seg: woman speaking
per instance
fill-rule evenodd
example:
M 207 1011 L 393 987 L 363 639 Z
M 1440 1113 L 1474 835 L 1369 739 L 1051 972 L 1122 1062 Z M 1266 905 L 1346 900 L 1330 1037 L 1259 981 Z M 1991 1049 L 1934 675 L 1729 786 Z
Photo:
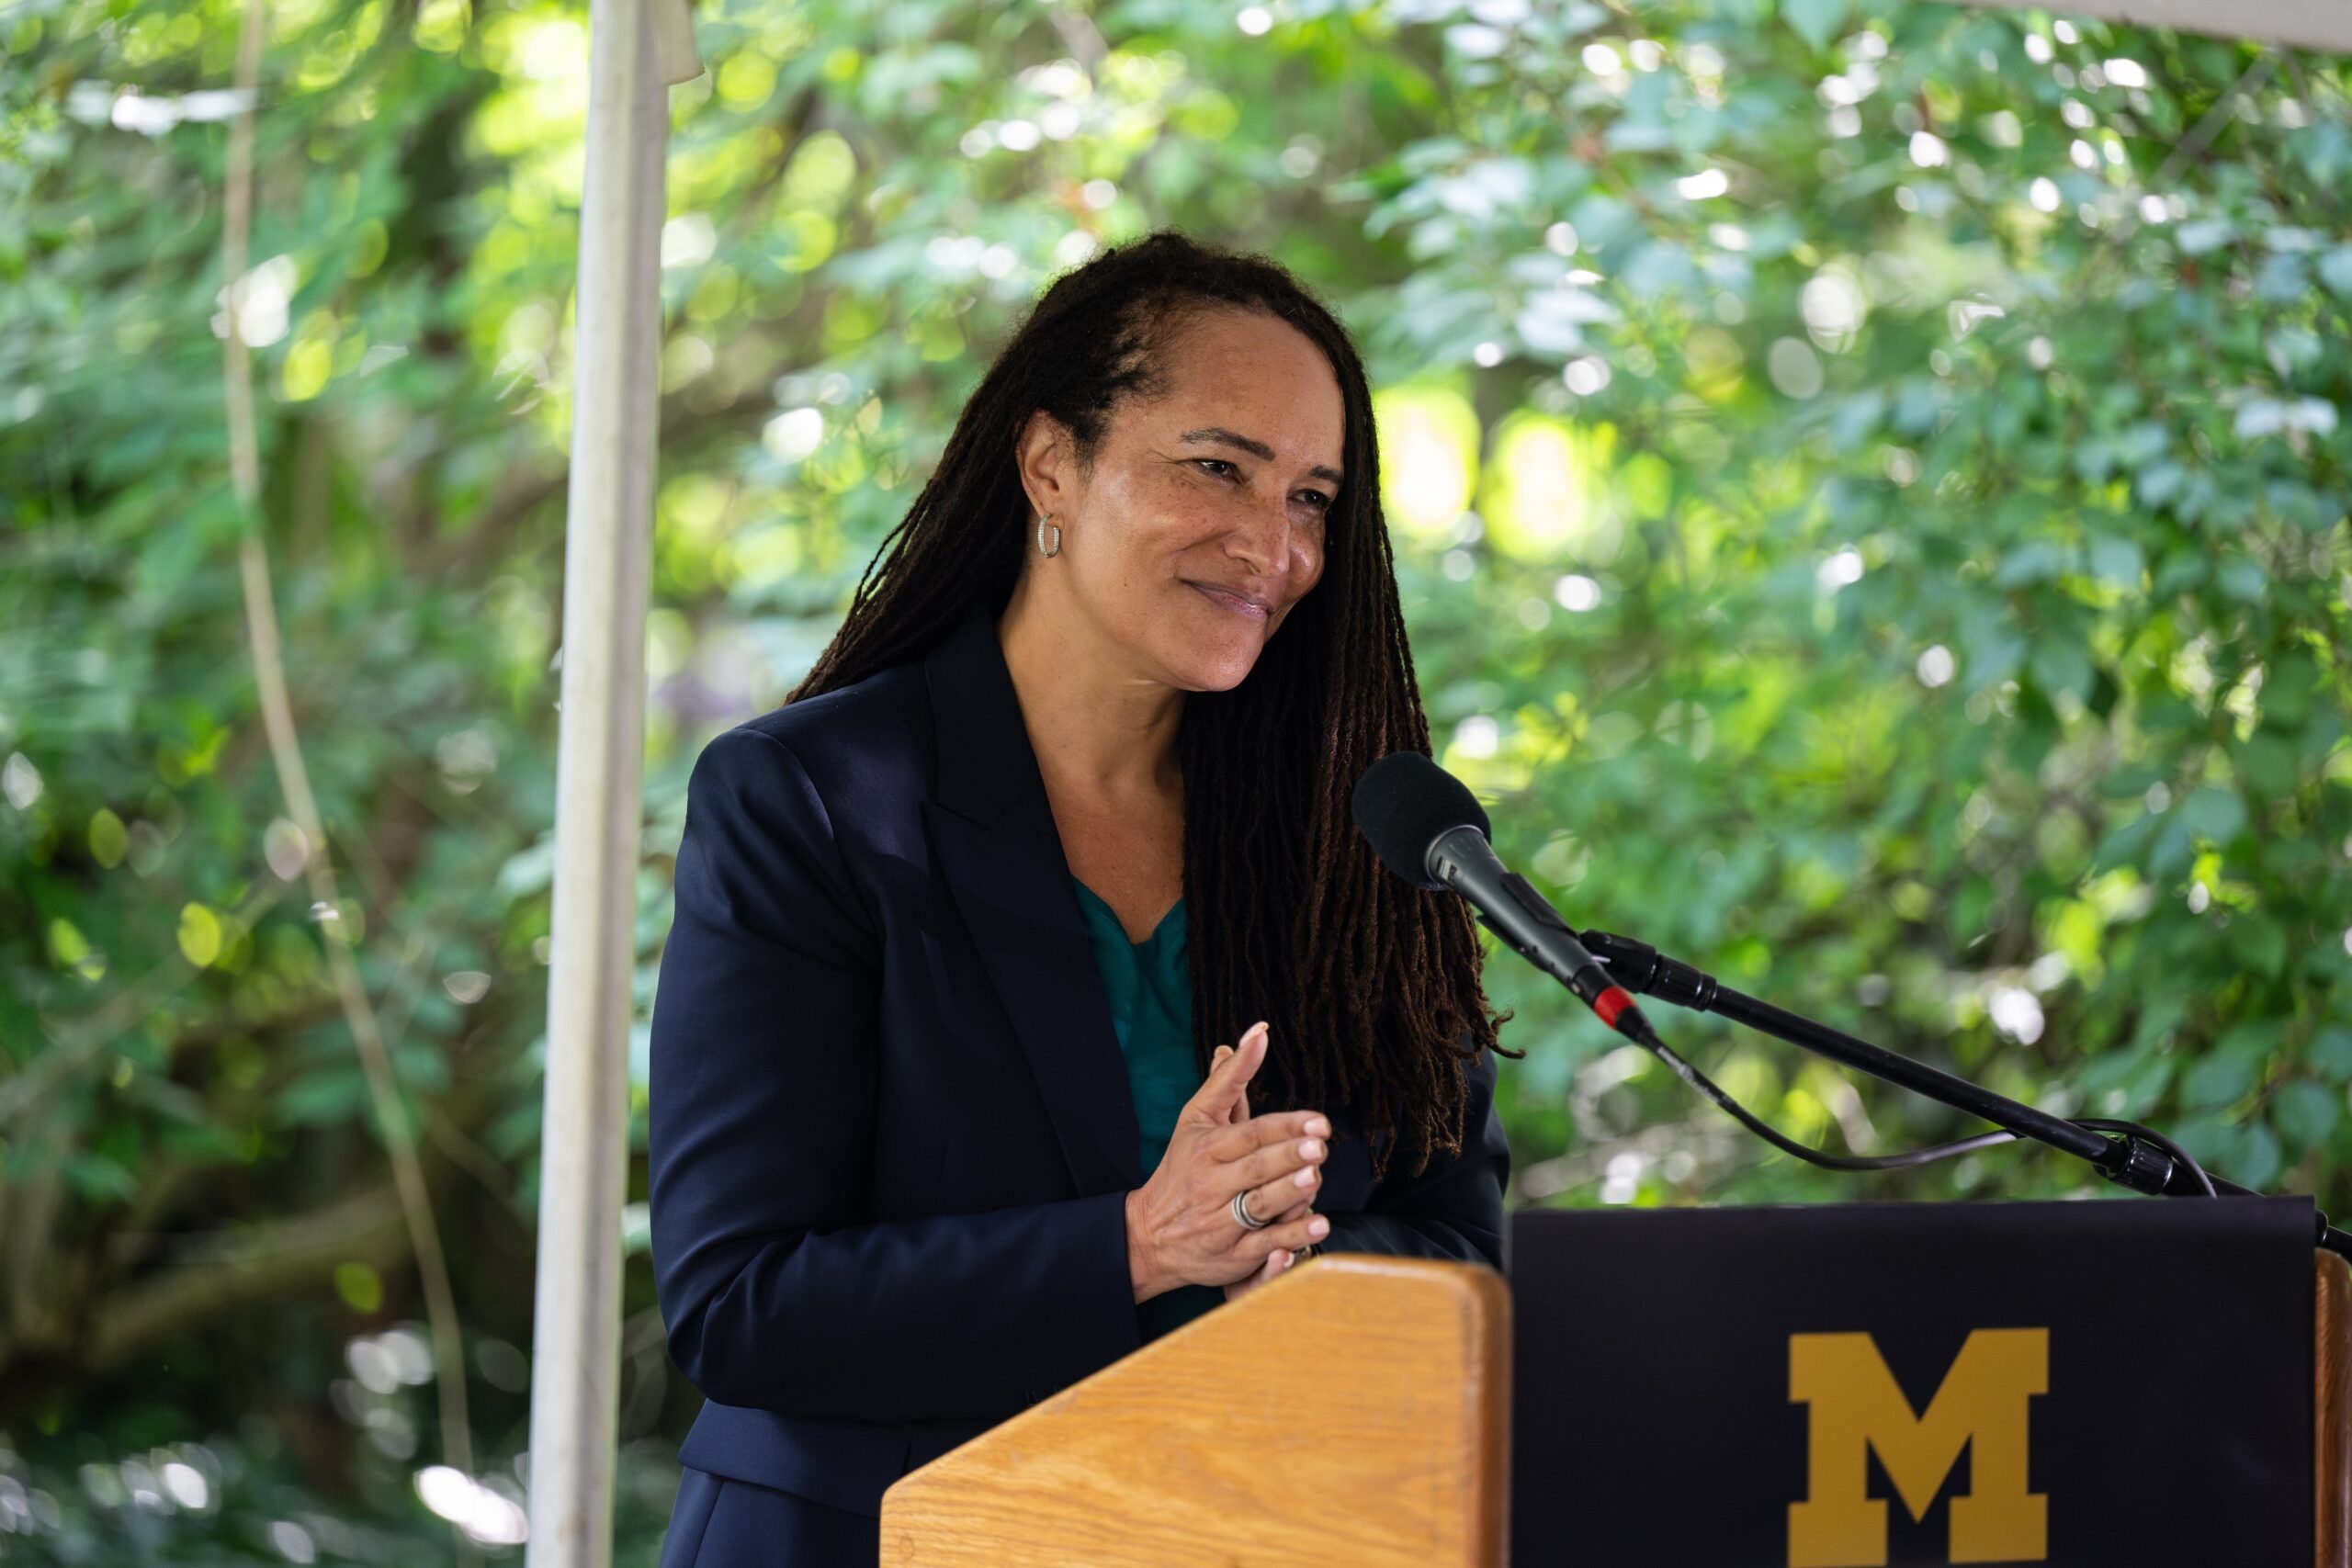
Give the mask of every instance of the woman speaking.
M 687 1438 L 662 1568 L 873 1562 L 881 1494 L 897 1477 L 1323 1247 L 1499 1263 L 1508 1149 L 1491 1103 L 1496 1033 L 1467 911 L 1388 874 L 1349 825 L 1350 787 L 1379 755 L 1428 747 L 1378 496 L 1377 454 L 1364 372 L 1343 328 L 1280 266 L 1159 232 L 1057 278 L 973 394 L 929 483 L 868 568 L 840 631 L 785 705 L 711 739 L 694 766 L 650 1043 L 650 1240 L 672 1356 L 707 1400 Z

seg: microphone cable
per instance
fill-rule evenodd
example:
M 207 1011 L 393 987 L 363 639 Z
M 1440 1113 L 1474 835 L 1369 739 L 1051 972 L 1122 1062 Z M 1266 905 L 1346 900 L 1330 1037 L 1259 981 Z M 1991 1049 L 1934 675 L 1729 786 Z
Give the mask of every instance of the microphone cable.
M 1786 1154 L 1821 1168 L 1850 1173 L 1913 1168 L 1996 1145 L 2020 1141 L 2021 1134 L 2006 1127 L 1947 1143 L 1883 1156 L 1839 1156 L 1796 1142 L 1752 1112 L 1659 1037 L 1616 970 L 1594 956 L 1586 941 L 1616 957 L 1638 953 L 1648 960 L 1647 978 L 1632 978 L 1632 987 L 1702 1010 L 1713 1010 L 1713 979 L 1663 958 L 1655 949 L 1602 932 L 1576 933 L 1532 884 L 1503 864 L 1491 847 L 1491 822 L 1468 788 L 1423 753 L 1404 750 L 1383 757 L 1368 767 L 1351 790 L 1351 813 L 1359 830 L 1383 863 L 1411 886 L 1455 894 L 1470 904 L 1482 926 L 1584 1002 L 1606 1027 L 1647 1049 L 1681 1079 L 1752 1133 Z M 2187 1169 L 2204 1196 L 2220 1196 L 2214 1179 L 2173 1141 L 2137 1123 L 2104 1119 L 2064 1119 L 2062 1122 L 2092 1134 L 2118 1132 L 2137 1136 Z M 1677 987 L 1661 993 L 1654 971 L 1662 963 L 1679 975 Z M 2075 1150 L 2109 1178 L 2138 1185 L 2079 1149 Z M 2032 1112 L 2056 1128 L 2063 1119 Z M 1679 994 L 1693 985 L 1702 988 L 1691 996 Z
M 1640 1034 L 1623 1031 L 1668 1066 L 1676 1076 L 1757 1135 L 1789 1155 L 1818 1168 L 1849 1173 L 1914 1168 L 1997 1145 L 2020 1141 L 2017 1133 L 2001 1129 L 1943 1144 L 1883 1156 L 1839 1156 L 1799 1143 L 1758 1117 L 1659 1038 L 1645 1019 L 1639 1021 Z M 2068 1118 L 2087 1131 L 2134 1134 L 2161 1148 L 2190 1173 L 2206 1197 L 2219 1197 L 2212 1180 L 2200 1165 L 2171 1139 L 2137 1122 L 2106 1118 Z
M 1845 1172 L 1866 1172 L 1916 1168 L 1998 1144 L 2016 1141 L 2016 1134 L 2002 1130 L 1901 1153 L 1880 1156 L 1839 1156 L 1799 1143 L 1756 1115 L 1691 1063 L 1670 1048 L 1645 1023 L 1643 1035 L 1634 1038 L 1681 1079 L 1757 1135 L 1795 1158 L 1823 1168 Z

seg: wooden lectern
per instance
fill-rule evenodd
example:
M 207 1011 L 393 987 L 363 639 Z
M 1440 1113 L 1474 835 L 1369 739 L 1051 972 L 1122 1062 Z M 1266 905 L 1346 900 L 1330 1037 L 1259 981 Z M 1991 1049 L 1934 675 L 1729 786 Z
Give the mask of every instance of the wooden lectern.
M 2314 1438 L 2316 1556 L 2317 1568 L 2352 1568 L 2352 1266 L 2335 1253 L 2318 1252 L 2316 1256 L 2314 1314 Z
M 1347 1564 L 1351 1568 L 1482 1568 L 1503 1561 L 1510 1427 L 1510 1297 L 1505 1280 L 1491 1269 L 1342 1253 L 1311 1259 L 1239 1300 L 1193 1321 L 902 1478 L 884 1495 L 880 1557 L 887 1568 L 1006 1568 L 1018 1564 L 1170 1568 L 1186 1564 Z
M 1252 1564 L 1311 1568 L 1491 1568 L 1508 1562 L 1511 1309 L 1508 1286 L 1494 1271 L 1453 1264 L 1340 1253 L 1312 1259 L 1241 1301 L 1193 1322 L 901 1479 L 884 1496 L 880 1525 L 883 1568 L 1013 1568 L 1026 1564 L 1146 1568 Z M 2316 1258 L 2314 1309 L 2314 1499 L 2318 1568 L 2352 1568 L 2352 1276 L 2344 1259 L 2323 1252 Z M 1554 1542 L 1540 1561 L 1575 1562 L 1574 1544 Z M 1521 1477 L 1521 1484 L 1573 1479 Z

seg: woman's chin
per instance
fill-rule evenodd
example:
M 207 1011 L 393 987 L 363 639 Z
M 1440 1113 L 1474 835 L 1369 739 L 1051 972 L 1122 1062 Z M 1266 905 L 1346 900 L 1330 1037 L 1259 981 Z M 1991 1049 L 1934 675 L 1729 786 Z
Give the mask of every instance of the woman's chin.
M 1205 646 L 1197 642 L 1170 650 L 1171 657 L 1164 661 L 1181 689 L 1195 691 L 1227 691 L 1239 684 L 1254 667 L 1262 646 L 1255 636 L 1227 638 L 1221 644 Z
M 1166 667 L 1184 677 L 1180 683 L 1190 690 L 1225 690 L 1239 683 L 1252 670 L 1266 643 L 1268 621 L 1236 610 L 1189 585 L 1180 591 L 1190 603 L 1175 623 L 1159 627 Z

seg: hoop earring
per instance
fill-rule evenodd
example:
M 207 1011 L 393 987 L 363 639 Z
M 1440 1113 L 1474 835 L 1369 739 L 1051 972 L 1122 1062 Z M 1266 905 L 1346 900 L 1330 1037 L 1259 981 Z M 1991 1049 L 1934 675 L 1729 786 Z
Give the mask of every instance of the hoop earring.
M 1059 525 L 1050 525 L 1051 542 L 1046 541 L 1052 513 L 1048 513 L 1040 516 L 1037 522 L 1035 536 L 1037 547 L 1041 555 L 1050 558 L 1057 554 L 1061 547 L 1062 531 Z

